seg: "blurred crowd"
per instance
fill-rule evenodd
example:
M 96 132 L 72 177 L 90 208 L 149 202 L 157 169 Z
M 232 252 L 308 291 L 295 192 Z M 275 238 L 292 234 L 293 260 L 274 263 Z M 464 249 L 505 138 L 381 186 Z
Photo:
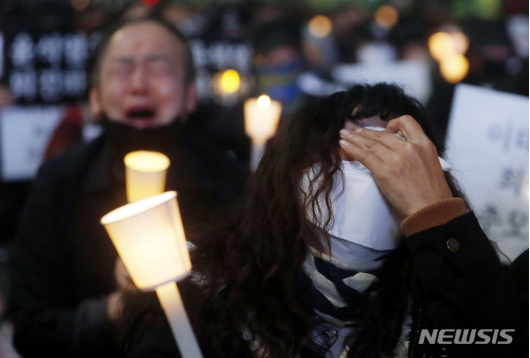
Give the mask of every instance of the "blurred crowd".
M 50 136 L 44 151 L 35 154 L 45 159 L 59 154 L 76 141 L 89 140 L 97 135 L 99 117 L 87 107 L 87 88 L 90 60 L 107 25 L 119 19 L 132 19 L 155 14 L 165 18 L 189 38 L 195 67 L 199 102 L 197 110 L 190 118 L 190 123 L 212 142 L 229 152 L 239 161 L 248 166 L 250 158 L 250 141 L 244 130 L 243 105 L 245 99 L 265 93 L 282 104 L 282 121 L 288 120 L 293 111 L 311 99 L 324 96 L 366 79 L 347 74 L 353 64 L 376 73 L 396 64 L 412 63 L 412 73 L 424 71 L 422 90 L 416 92 L 427 109 L 439 139 L 443 142 L 449 116 L 454 88 L 457 83 L 466 83 L 528 96 L 528 2 L 516 0 L 469 2 L 435 0 L 413 1 L 404 0 L 355 2 L 352 6 L 345 1 L 332 7 L 313 8 L 301 2 L 253 2 L 247 1 L 211 4 L 162 0 L 107 2 L 85 0 L 59 1 L 5 1 L 1 2 L 0 30 L 3 34 L 3 61 L 0 92 L 0 112 L 11 106 L 64 106 L 61 120 Z M 31 178 L 7 179 L 5 174 L 0 186 L 0 244 L 9 245 Z

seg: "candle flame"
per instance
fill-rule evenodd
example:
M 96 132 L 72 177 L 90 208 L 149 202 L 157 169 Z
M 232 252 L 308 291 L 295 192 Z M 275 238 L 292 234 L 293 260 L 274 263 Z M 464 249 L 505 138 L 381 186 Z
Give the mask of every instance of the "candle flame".
M 266 95 L 262 95 L 258 98 L 257 102 L 257 105 L 259 109 L 263 110 L 267 110 L 270 106 L 271 102 L 270 97 Z

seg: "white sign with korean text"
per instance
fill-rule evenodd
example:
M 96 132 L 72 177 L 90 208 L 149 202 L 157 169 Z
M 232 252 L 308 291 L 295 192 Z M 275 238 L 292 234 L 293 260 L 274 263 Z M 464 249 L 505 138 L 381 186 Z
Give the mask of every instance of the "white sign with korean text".
M 468 85 L 461 84 L 456 87 L 453 101 L 446 142 L 446 158 L 452 166 L 452 172 L 459 183 L 479 220 L 482 227 L 490 239 L 496 241 L 501 251 L 512 260 L 528 248 L 529 220 L 529 98 Z
M 63 115 L 63 107 L 59 106 L 41 106 L 37 107 L 10 107 L 5 109 L 0 117 L 0 132 L 1 172 L 3 181 L 29 180 L 34 177 L 42 161 L 44 152 L 53 131 L 59 122 Z

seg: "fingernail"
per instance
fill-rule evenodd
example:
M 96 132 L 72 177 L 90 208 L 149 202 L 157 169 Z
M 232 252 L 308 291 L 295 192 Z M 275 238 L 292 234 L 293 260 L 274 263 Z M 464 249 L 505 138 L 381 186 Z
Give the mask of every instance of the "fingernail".
M 340 140 L 339 143 L 340 145 L 344 147 L 347 147 L 351 144 L 349 143 L 348 142 L 344 140 Z
M 351 131 L 346 129 L 342 129 L 341 131 L 340 129 L 340 135 L 343 136 L 349 136 L 351 133 Z
M 362 132 L 363 128 L 356 128 L 354 131 L 354 133 L 358 133 Z

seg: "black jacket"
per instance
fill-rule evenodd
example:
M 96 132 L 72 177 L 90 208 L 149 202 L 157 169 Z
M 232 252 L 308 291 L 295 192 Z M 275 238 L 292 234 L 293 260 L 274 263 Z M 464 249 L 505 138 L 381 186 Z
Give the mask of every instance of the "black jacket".
M 406 243 L 412 255 L 421 289 L 422 297 L 413 313 L 413 321 L 408 356 L 415 358 L 440 357 L 496 357 L 516 357 L 512 354 L 514 344 L 430 344 L 426 339 L 422 345 L 418 343 L 422 329 L 451 329 L 516 329 L 507 333 L 516 340 L 524 340 L 528 341 L 528 337 L 518 336 L 519 325 L 528 324 L 528 317 L 519 317 L 519 306 L 513 287 L 492 246 L 480 227 L 475 215 L 471 212 L 454 219 L 446 224 L 423 231 L 406 238 Z M 179 353 L 169 330 L 162 325 L 144 326 L 142 332 L 130 341 L 127 348 L 128 358 L 151 357 L 178 357 Z M 248 351 L 233 351 L 228 347 L 230 358 L 241 358 L 249 356 Z M 314 357 L 313 352 L 301 356 Z M 493 331 L 486 332 L 492 339 Z M 204 352 L 208 352 L 208 347 L 203 347 Z M 499 342 L 506 340 L 498 337 Z M 451 239 L 451 244 L 446 243 Z
M 21 216 L 18 232 L 11 254 L 11 284 L 10 313 L 15 325 L 14 346 L 25 357 L 106 357 L 120 356 L 116 350 L 113 328 L 106 314 L 107 295 L 117 288 L 113 272 L 117 254 L 104 228 L 99 221 L 104 214 L 126 203 L 125 183 L 123 165 L 113 159 L 113 145 L 104 135 L 89 144 L 77 145 L 61 156 L 47 162 L 40 168 L 27 204 Z M 216 215 L 225 211 L 242 193 L 247 172 L 225 153 L 197 136 L 185 131 L 176 140 L 175 152 L 170 155 L 171 162 L 165 190 L 175 190 L 187 236 L 201 223 L 209 221 Z

